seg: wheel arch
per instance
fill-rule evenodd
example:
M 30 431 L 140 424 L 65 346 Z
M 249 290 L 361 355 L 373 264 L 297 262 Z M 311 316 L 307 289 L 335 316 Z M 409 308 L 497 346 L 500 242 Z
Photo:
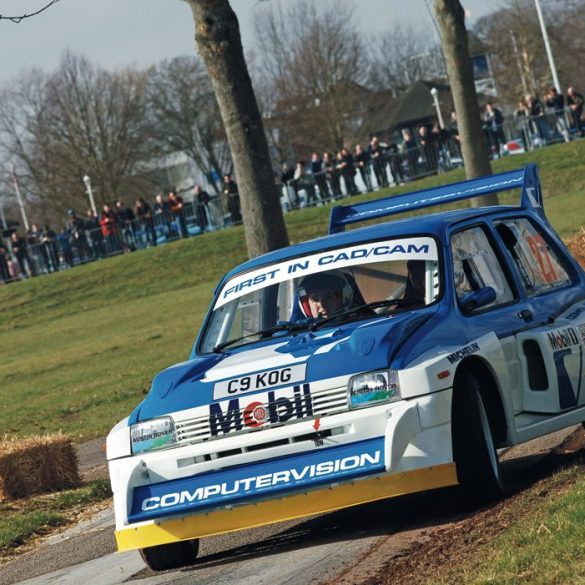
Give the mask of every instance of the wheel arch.
M 463 391 L 463 385 L 461 381 L 463 373 L 473 375 L 479 384 L 481 396 L 485 407 L 496 445 L 500 446 L 506 443 L 508 439 L 508 427 L 504 405 L 500 389 L 495 374 L 486 361 L 478 356 L 472 356 L 463 360 L 459 365 L 455 374 L 453 386 L 453 405 L 456 399 L 457 393 Z

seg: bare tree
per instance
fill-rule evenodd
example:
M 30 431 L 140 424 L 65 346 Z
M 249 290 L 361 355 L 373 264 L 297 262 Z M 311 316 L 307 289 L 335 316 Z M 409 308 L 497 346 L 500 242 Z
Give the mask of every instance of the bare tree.
M 273 113 L 285 135 L 299 148 L 315 147 L 338 149 L 352 142 L 361 126 L 363 95 L 368 91 L 362 85 L 368 77 L 368 60 L 362 37 L 357 28 L 354 11 L 349 4 L 329 1 L 317 3 L 304 0 L 293 5 L 268 4 L 257 11 L 256 32 L 263 59 L 262 64 L 265 85 L 271 88 L 273 99 Z
M 196 56 L 182 56 L 162 62 L 150 70 L 147 92 L 148 114 L 152 122 L 151 138 L 164 154 L 172 154 L 180 151 L 186 153 L 202 172 L 209 176 L 216 172 L 219 176 L 231 165 L 229 149 L 217 103 L 205 67 Z M 215 191 L 219 193 L 219 187 L 216 182 L 211 181 Z
M 5 153 L 16 163 L 28 201 L 39 201 L 44 215 L 62 210 L 64 206 L 88 206 L 81 179 L 85 173 L 90 174 L 98 203 L 121 195 L 139 181 L 144 162 L 152 156 L 148 148 L 148 127 L 145 112 L 144 91 L 145 75 L 129 69 L 118 73 L 111 73 L 94 68 L 86 59 L 66 53 L 56 74 L 45 76 L 35 72 L 21 78 L 10 88 L 4 91 L 0 105 L 0 143 Z
M 496 13 L 480 19 L 474 27 L 473 31 L 489 49 L 499 99 L 504 102 L 514 103 L 526 94 L 543 95 L 551 84 L 552 78 L 535 7 L 534 0 L 507 0 Z M 585 46 L 585 21 L 581 16 L 585 7 L 585 0 L 552 0 L 543 5 L 549 36 L 560 78 L 566 85 L 577 84 L 585 75 L 585 65 L 581 56 Z M 567 88 L 557 88 L 561 91 Z
M 492 174 L 488 150 L 482 127 L 469 52 L 467 33 L 464 20 L 464 11 L 459 0 L 435 0 L 435 11 L 441 33 L 443 50 L 446 58 L 448 74 L 457 115 L 459 131 L 461 138 L 462 151 L 467 178 L 474 178 Z M 497 194 L 480 197 L 473 202 L 484 205 L 492 205 L 497 203 Z
M 230 146 L 241 197 L 248 253 L 252 257 L 288 245 L 288 238 L 277 191 L 262 122 L 242 48 L 238 20 L 227 0 L 188 0 L 193 13 L 196 32 L 195 36 L 199 53 L 205 62 L 217 100 Z
M 434 36 L 427 30 L 397 24 L 378 37 L 372 38 L 369 44 L 369 49 L 371 64 L 370 81 L 373 86 L 383 87 L 398 91 L 420 80 L 427 80 L 445 77 L 445 67 L 442 53 L 437 43 L 433 40 Z

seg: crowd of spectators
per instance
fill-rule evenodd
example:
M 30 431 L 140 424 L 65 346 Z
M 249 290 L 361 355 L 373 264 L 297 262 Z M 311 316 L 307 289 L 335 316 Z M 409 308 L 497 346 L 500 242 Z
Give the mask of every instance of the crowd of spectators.
M 100 213 L 96 214 L 90 209 L 81 218 L 74 209 L 68 210 L 65 226 L 59 231 L 34 223 L 24 236 L 15 231 L 7 238 L 0 238 L 0 283 L 62 270 L 78 264 L 116 254 L 133 252 L 137 249 L 227 226 L 241 223 L 242 218 L 238 188 L 230 174 L 224 174 L 221 186 L 221 196 L 212 196 L 198 184 L 194 187 L 192 201 L 187 202 L 172 188 L 166 196 L 159 192 L 151 204 L 140 196 L 130 208 L 119 198 L 113 205 L 104 204 Z M 283 210 L 326 203 L 344 197 L 404 183 L 463 164 L 456 113 L 452 112 L 448 127 L 422 124 L 414 129 L 404 128 L 399 136 L 383 140 L 373 135 L 367 145 L 357 144 L 351 149 L 344 147 L 335 154 L 312 152 L 309 163 L 299 159 L 293 167 L 284 161 L 280 177 L 275 178 L 282 188 L 281 202 Z M 542 99 L 528 94 L 519 101 L 510 121 L 492 101 L 486 104 L 483 118 L 485 137 L 494 158 L 504 155 L 511 141 L 517 141 L 525 148 L 533 148 L 585 135 L 583 95 L 570 86 L 565 96 L 552 87 Z
M 119 253 L 129 253 L 138 249 L 174 239 L 183 238 L 211 229 L 217 219 L 211 206 L 215 198 L 197 184 L 193 192 L 193 201 L 185 203 L 182 197 L 172 188 L 166 197 L 163 193 L 157 194 L 152 205 L 140 196 L 131 208 L 120 198 L 113 205 L 106 203 L 97 215 L 90 208 L 82 217 L 73 209 L 68 210 L 64 227 L 56 232 L 48 225 L 32 224 L 24 236 L 15 230 L 8 238 L 0 238 L 0 282 L 7 282 L 59 271 L 83 263 Z M 224 179 L 224 192 L 229 198 L 231 224 L 242 220 L 236 185 L 228 174 Z
M 572 86 L 568 86 L 565 96 L 554 87 L 550 87 L 547 93 L 541 98 L 529 94 L 519 100 L 510 121 L 506 121 L 505 117 L 497 107 L 492 104 L 486 106 L 485 122 L 489 142 L 492 152 L 495 156 L 501 156 L 507 138 L 515 136 L 520 139 L 523 147 L 530 149 L 561 141 L 569 142 L 572 138 L 585 136 L 585 122 L 583 118 L 585 97 Z

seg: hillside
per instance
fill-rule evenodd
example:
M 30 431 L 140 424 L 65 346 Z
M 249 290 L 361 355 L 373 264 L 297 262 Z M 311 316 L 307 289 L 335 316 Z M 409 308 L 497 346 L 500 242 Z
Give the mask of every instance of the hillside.
M 152 376 L 160 369 L 185 358 L 212 296 L 213 289 L 221 275 L 246 258 L 243 228 L 237 227 L 94 263 L 60 273 L 0 287 L 0 398 L 4 406 L 0 413 L 0 426 L 5 432 L 22 436 L 60 429 L 72 434 L 77 441 L 104 435 L 115 422 L 128 414 L 148 390 Z M 585 140 L 548 148 L 532 153 L 497 161 L 494 165 L 495 172 L 516 168 L 530 161 L 540 165 L 547 215 L 562 237 L 568 239 L 577 233 L 585 219 L 582 209 L 582 198 L 585 191 Z M 326 234 L 330 207 L 326 206 L 291 212 L 286 218 L 291 243 Z M 380 196 L 463 179 L 462 169 L 375 195 Z

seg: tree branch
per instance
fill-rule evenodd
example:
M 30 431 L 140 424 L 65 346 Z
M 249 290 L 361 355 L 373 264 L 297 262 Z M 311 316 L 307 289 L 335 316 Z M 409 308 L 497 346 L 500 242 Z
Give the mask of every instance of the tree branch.
M 50 2 L 40 9 L 35 12 L 18 16 L 5 16 L 0 13 L 0 20 L 8 20 L 14 23 L 20 23 L 22 20 L 36 16 L 43 12 L 53 5 L 61 0 L 51 0 Z

